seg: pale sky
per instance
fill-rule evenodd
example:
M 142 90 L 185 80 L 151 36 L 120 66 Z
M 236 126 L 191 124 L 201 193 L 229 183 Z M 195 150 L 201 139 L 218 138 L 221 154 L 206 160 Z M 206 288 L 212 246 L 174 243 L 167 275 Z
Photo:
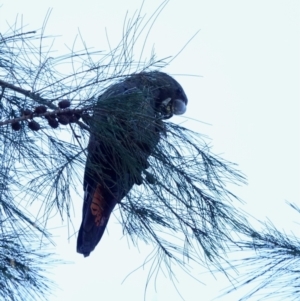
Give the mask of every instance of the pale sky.
M 171 0 L 156 21 L 148 38 L 146 51 L 149 55 L 154 43 L 158 58 L 175 55 L 190 38 L 199 30 L 198 34 L 165 70 L 176 78 L 184 88 L 189 99 L 186 117 L 206 122 L 211 125 L 192 121 L 183 117 L 174 121 L 184 122 L 184 126 L 207 135 L 211 138 L 214 153 L 221 154 L 224 158 L 239 164 L 239 168 L 248 178 L 249 185 L 233 189 L 247 204 L 239 206 L 259 219 L 270 218 L 278 228 L 299 233 L 299 216 L 285 204 L 285 200 L 299 204 L 300 168 L 299 151 L 300 47 L 300 1 L 256 1 L 233 1 Z M 76 241 L 74 237 L 68 240 L 67 226 L 58 221 L 59 232 L 55 230 L 57 251 L 62 258 L 74 262 L 52 270 L 52 277 L 60 287 L 49 301 L 68 300 L 125 300 L 138 301 L 142 300 L 149 267 L 134 273 L 123 283 L 124 278 L 142 263 L 152 248 L 141 245 L 140 251 L 127 243 L 127 239 L 122 236 L 122 228 L 112 215 L 107 232 L 94 252 L 87 259 L 76 253 Z M 105 27 L 113 47 L 121 39 L 124 18 L 127 10 L 131 16 L 140 7 L 141 1 L 136 0 L 120 1 L 116 0 L 52 1 L 15 0 L 11 1 L 0 0 L 0 32 L 7 30 L 6 21 L 12 25 L 18 14 L 29 31 L 40 28 L 48 8 L 53 8 L 45 34 L 61 36 L 56 39 L 53 49 L 66 50 L 64 44 L 71 46 L 79 29 L 87 45 L 98 50 L 107 50 Z M 178 270 L 179 289 L 186 301 L 208 301 L 219 295 L 220 290 L 228 285 L 225 278 L 218 275 L 216 279 L 195 265 L 195 274 L 205 285 L 196 282 Z M 164 274 L 158 277 L 156 292 L 152 281 L 149 285 L 147 300 L 154 301 L 170 300 L 179 301 L 180 297 Z M 82 199 L 73 199 L 76 215 L 73 220 L 76 230 L 80 227 Z M 146 0 L 143 10 L 149 17 L 162 1 Z M 230 295 L 220 300 L 229 301 L 236 300 Z M 186 75 L 200 75 L 193 77 Z

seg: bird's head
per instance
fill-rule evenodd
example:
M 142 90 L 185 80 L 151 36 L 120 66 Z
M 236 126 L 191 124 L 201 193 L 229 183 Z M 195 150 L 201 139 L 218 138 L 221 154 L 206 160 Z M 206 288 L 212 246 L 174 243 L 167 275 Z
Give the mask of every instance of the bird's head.
M 185 114 L 188 100 L 186 95 L 183 89 L 179 83 L 175 79 L 168 75 L 164 73 L 160 72 L 156 72 L 156 79 L 159 84 L 159 91 L 158 96 L 156 100 L 156 109 L 160 115 L 161 119 L 168 119 L 175 115 L 180 115 Z

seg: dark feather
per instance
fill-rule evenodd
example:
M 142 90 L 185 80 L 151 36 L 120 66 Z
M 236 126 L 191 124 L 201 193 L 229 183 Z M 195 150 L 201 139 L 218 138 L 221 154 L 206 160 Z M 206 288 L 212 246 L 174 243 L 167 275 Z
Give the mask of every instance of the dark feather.
M 142 181 L 141 173 L 149 166 L 147 160 L 158 143 L 162 132 L 164 132 L 164 125 L 162 119 L 170 118 L 176 110 L 176 105 L 180 102 L 181 109 L 187 105 L 187 99 L 181 86 L 173 78 L 162 72 L 150 72 L 131 75 L 123 81 L 111 86 L 105 93 L 100 96 L 90 125 L 91 133 L 88 148 L 88 156 L 86 164 L 84 179 L 84 189 L 83 220 L 78 234 L 77 251 L 85 256 L 89 256 L 102 237 L 111 213 L 116 205 L 127 195 L 135 183 L 140 185 Z

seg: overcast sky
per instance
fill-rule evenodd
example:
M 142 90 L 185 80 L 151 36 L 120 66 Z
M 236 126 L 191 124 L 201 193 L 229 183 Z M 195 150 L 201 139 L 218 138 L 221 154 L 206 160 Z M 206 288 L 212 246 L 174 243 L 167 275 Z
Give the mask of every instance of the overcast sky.
M 300 1 L 239 1 L 171 0 L 156 21 L 148 38 L 146 52 L 150 53 L 153 43 L 158 58 L 175 55 L 199 29 L 198 34 L 165 70 L 176 78 L 184 88 L 189 99 L 188 109 L 186 116 L 209 124 L 198 123 L 184 118 L 176 119 L 187 127 L 207 135 L 212 139 L 213 151 L 231 161 L 236 162 L 248 178 L 249 184 L 234 190 L 247 204 L 241 207 L 259 219 L 269 218 L 281 229 L 299 231 L 296 222 L 300 217 L 285 204 L 285 200 L 299 203 L 300 170 L 299 149 L 299 107 Z M 75 263 L 53 270 L 53 278 L 61 288 L 50 300 L 125 300 L 142 301 L 148 270 L 135 272 L 122 284 L 123 279 L 143 261 L 152 248 L 141 245 L 140 251 L 128 244 L 122 233 L 121 227 L 112 216 L 108 230 L 91 256 L 85 259 L 76 252 L 76 239 L 67 240 L 67 228 L 59 222 L 60 231 L 54 233 L 58 236 L 56 249 L 62 257 Z M 6 31 L 8 23 L 13 24 L 17 15 L 23 18 L 28 30 L 37 29 L 41 27 L 48 8 L 53 8 L 45 33 L 58 36 L 53 49 L 66 50 L 64 44 L 71 46 L 79 29 L 87 45 L 99 50 L 108 50 L 105 34 L 105 27 L 113 47 L 121 39 L 124 18 L 127 10 L 131 16 L 140 6 L 141 1 L 135 0 L 122 1 L 118 0 L 52 1 L 15 0 L 11 1 L 0 0 L 0 32 Z M 219 290 L 228 284 L 221 275 L 215 280 L 207 274 L 201 274 L 201 269 L 194 267 L 197 275 L 206 285 L 195 282 L 181 272 L 177 272 L 181 292 L 187 301 L 210 300 L 219 294 Z M 151 282 L 148 297 L 150 301 L 181 300 L 168 279 L 162 275 L 159 279 L 156 293 Z M 74 223 L 77 230 L 80 224 L 82 199 L 74 199 L 75 211 Z M 158 7 L 161 1 L 147 0 L 143 10 L 148 16 Z M 233 300 L 232 296 L 220 298 L 226 301 Z M 193 74 L 201 77 L 185 76 Z

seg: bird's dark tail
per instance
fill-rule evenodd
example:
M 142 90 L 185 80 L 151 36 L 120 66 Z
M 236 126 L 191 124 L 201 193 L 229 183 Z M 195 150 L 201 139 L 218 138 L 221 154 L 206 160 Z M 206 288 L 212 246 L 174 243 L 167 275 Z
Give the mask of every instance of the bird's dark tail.
M 87 184 L 84 198 L 83 219 L 78 235 L 77 244 L 77 252 L 84 255 L 84 257 L 89 256 L 90 252 L 94 250 L 95 246 L 99 243 L 100 239 L 101 239 L 106 227 L 111 213 L 115 206 L 117 201 L 111 197 L 107 198 L 104 194 L 101 186 L 97 185 L 96 189 L 93 189 Z

